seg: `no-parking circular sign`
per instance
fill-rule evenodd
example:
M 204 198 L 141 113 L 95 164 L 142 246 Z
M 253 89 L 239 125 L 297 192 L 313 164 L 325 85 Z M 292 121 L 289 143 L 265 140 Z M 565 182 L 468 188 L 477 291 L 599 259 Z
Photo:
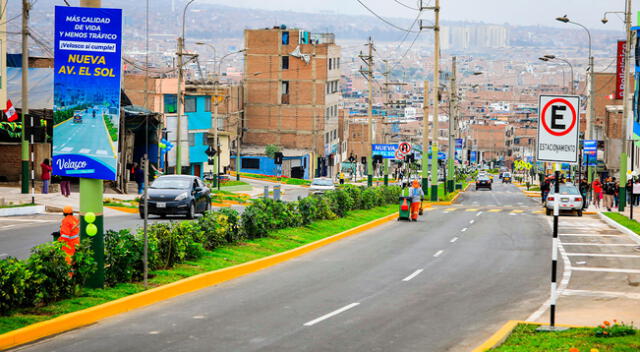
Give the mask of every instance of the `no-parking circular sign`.
M 412 147 L 410 143 L 406 142 L 403 142 L 399 144 L 398 151 L 404 155 L 406 155 L 410 153 L 412 149 Z
M 579 147 L 578 143 L 579 133 L 579 96 L 559 96 L 541 95 L 539 103 L 539 115 L 537 149 L 537 159 L 541 161 L 560 162 L 566 162 L 570 163 L 577 162 L 578 151 Z

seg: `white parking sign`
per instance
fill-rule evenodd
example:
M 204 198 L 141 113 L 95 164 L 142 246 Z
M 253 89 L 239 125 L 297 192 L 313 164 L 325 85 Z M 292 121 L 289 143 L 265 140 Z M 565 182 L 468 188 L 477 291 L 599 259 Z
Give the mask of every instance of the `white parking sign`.
M 579 96 L 573 96 L 541 95 L 539 101 L 539 114 L 537 148 L 537 161 L 562 162 L 574 163 L 577 162 L 579 144 Z

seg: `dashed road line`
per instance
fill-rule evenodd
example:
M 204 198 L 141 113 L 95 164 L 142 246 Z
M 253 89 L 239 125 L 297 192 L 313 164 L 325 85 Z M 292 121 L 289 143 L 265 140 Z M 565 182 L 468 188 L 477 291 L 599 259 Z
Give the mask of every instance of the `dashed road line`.
M 475 215 L 477 216 L 479 216 L 484 212 L 480 211 Z
M 403 279 L 402 281 L 409 281 L 418 275 L 423 271 L 423 269 L 419 269 L 417 270 L 408 276 Z
M 86 154 L 90 152 L 91 150 L 87 148 L 82 148 L 84 149 L 80 149 L 79 152 L 81 154 Z
M 470 220 L 469 223 L 472 224 L 476 221 L 474 220 Z
M 308 322 L 302 325 L 309 327 L 314 325 L 325 320 L 342 313 L 355 307 L 359 305 L 361 303 L 355 302 L 348 305 L 334 311 L 315 319 Z
M 488 212 L 493 213 L 501 212 L 503 210 L 501 209 L 491 209 L 489 210 L 488 211 Z
M 468 228 L 464 228 L 460 231 L 463 232 L 467 231 Z
M 465 210 L 465 211 L 470 212 L 474 212 L 479 210 L 476 208 L 470 208 Z
M 451 243 L 453 243 L 457 241 L 458 239 L 458 237 L 455 237 L 451 239 L 450 242 Z
M 436 252 L 433 256 L 437 258 L 438 257 L 445 251 L 442 250 L 438 250 L 440 251 Z
M 517 209 L 519 210 L 512 210 L 511 213 L 518 214 L 525 212 L 522 210 Z

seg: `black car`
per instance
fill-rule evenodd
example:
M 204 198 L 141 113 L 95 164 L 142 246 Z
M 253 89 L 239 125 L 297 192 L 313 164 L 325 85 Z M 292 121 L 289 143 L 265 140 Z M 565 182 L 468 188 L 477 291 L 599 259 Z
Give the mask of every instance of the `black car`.
M 203 213 L 211 208 L 211 200 L 210 191 L 199 177 L 187 175 L 165 175 L 157 178 L 151 185 L 148 190 L 148 215 L 159 215 L 162 217 L 169 215 L 185 215 L 189 218 L 194 218 L 196 213 Z M 139 208 L 140 216 L 144 218 L 144 202 L 140 202 Z
M 476 182 L 475 189 L 477 190 L 481 188 L 488 188 L 490 191 L 492 188 L 492 180 L 487 176 L 482 175 L 477 177 Z

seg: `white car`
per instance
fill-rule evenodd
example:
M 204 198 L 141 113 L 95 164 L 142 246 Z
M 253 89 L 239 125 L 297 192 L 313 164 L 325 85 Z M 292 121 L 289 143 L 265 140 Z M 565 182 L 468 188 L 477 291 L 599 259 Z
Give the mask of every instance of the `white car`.
M 555 186 L 552 182 L 551 187 L 551 191 L 548 195 L 545 202 L 546 214 L 552 216 L 555 202 L 559 200 L 559 211 L 575 211 L 578 216 L 582 216 L 583 198 L 577 187 L 572 184 L 560 184 L 560 193 L 556 194 L 554 191 Z
M 323 192 L 335 190 L 335 186 L 333 182 L 330 178 L 314 178 L 309 188 L 310 192 L 314 194 L 325 193 Z

